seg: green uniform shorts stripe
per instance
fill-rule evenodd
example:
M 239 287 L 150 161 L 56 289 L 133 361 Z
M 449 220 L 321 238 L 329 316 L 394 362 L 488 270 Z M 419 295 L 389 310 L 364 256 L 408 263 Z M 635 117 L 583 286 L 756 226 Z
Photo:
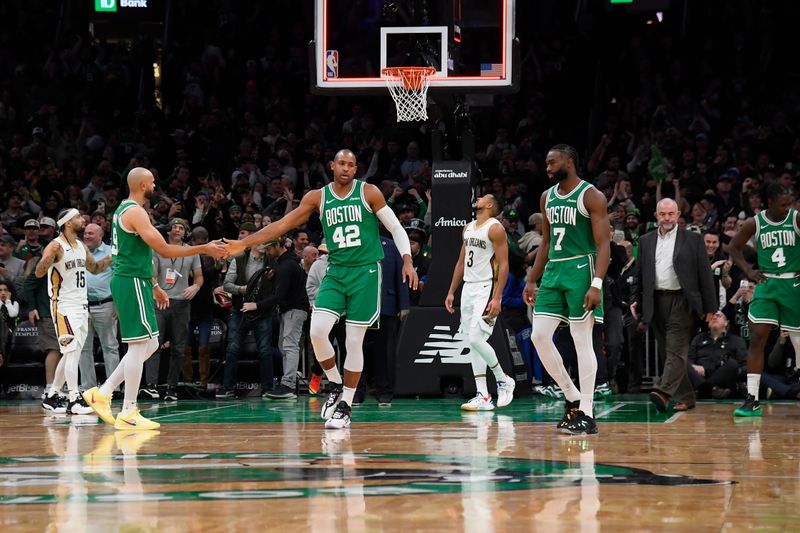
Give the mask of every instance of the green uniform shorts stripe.
M 124 342 L 134 342 L 159 337 L 159 332 L 155 312 L 155 303 L 152 293 L 153 285 L 151 279 L 146 279 L 113 275 L 111 281 L 111 290 L 118 317 L 122 340 Z

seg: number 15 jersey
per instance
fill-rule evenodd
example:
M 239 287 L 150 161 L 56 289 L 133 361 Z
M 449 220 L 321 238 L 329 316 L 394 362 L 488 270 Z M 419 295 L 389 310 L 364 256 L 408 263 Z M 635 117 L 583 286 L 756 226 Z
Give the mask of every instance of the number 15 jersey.
M 344 197 L 337 196 L 333 191 L 333 182 L 322 188 L 320 211 L 321 224 L 329 253 L 329 261 L 330 265 L 357 266 L 374 264 L 382 260 L 384 254 L 379 233 L 378 220 L 367 201 L 364 189 L 366 184 L 359 180 L 353 180 L 351 191 Z
M 83 306 L 87 304 L 88 300 L 85 265 L 86 255 L 86 249 L 81 241 L 76 241 L 76 246 L 70 245 L 62 235 L 56 238 L 62 249 L 62 256 L 60 260 L 56 261 L 49 267 L 47 275 L 48 281 L 48 293 L 53 303 L 58 305 Z

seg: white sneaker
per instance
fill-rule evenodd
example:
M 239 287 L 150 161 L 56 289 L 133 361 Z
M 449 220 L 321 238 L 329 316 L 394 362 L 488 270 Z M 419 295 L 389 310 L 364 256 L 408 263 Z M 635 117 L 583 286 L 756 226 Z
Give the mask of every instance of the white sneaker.
M 461 409 L 467 411 L 490 411 L 494 410 L 494 405 L 491 399 L 491 395 L 484 397 L 479 391 L 474 398 L 465 403 L 461 405 Z
M 497 407 L 504 407 L 510 404 L 513 400 L 513 395 L 515 388 L 515 383 L 514 379 L 507 375 L 505 375 L 502 380 L 497 380 L 497 388 L 498 394 Z
M 350 421 L 351 410 L 350 406 L 344 401 L 340 401 L 337 405 L 332 415 L 325 423 L 325 429 L 345 429 L 350 427 L 351 419 Z

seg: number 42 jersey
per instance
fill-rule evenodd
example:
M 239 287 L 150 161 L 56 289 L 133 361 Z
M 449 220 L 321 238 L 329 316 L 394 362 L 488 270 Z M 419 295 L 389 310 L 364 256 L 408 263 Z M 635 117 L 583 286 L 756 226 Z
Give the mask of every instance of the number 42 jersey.
M 365 184 L 359 180 L 353 180 L 351 191 L 344 197 L 337 196 L 333 190 L 333 182 L 322 188 L 320 212 L 321 222 L 329 253 L 329 261 L 330 265 L 357 266 L 374 264 L 382 260 L 384 254 L 379 233 L 379 222 L 368 203 L 364 192 Z

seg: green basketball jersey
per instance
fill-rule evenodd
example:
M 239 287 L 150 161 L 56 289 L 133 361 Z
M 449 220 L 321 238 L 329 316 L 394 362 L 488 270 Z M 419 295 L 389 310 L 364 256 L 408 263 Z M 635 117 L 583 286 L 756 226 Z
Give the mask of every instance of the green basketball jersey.
M 797 244 L 797 238 L 800 234 L 800 230 L 796 223 L 797 213 L 792 207 L 784 221 L 778 222 L 771 222 L 766 215 L 766 210 L 762 211 L 755 217 L 756 225 L 755 239 L 757 251 L 757 257 L 759 268 L 763 273 L 776 274 L 796 273 L 800 271 L 800 248 Z
M 593 234 L 589 212 L 585 208 L 583 197 L 586 190 L 593 186 L 587 182 L 581 181 L 577 187 L 567 195 L 563 196 L 558 193 L 558 185 L 554 185 L 547 192 L 545 207 L 545 215 L 549 223 L 550 242 L 548 259 L 563 259 L 590 254 L 596 254 L 596 245 Z
M 366 200 L 364 191 L 365 183 L 359 180 L 354 180 L 352 189 L 346 197 L 340 198 L 332 191 L 333 183 L 327 185 L 322 191 L 320 216 L 324 235 L 329 252 L 329 262 L 334 265 L 357 266 L 378 263 L 383 257 L 383 249 L 379 236 L 379 222 Z
M 119 206 L 113 215 L 112 224 L 111 247 L 113 270 L 114 276 L 132 277 L 149 279 L 153 277 L 153 267 L 152 250 L 138 234 L 127 230 L 121 225 L 121 216 L 127 210 L 139 204 L 127 198 Z

